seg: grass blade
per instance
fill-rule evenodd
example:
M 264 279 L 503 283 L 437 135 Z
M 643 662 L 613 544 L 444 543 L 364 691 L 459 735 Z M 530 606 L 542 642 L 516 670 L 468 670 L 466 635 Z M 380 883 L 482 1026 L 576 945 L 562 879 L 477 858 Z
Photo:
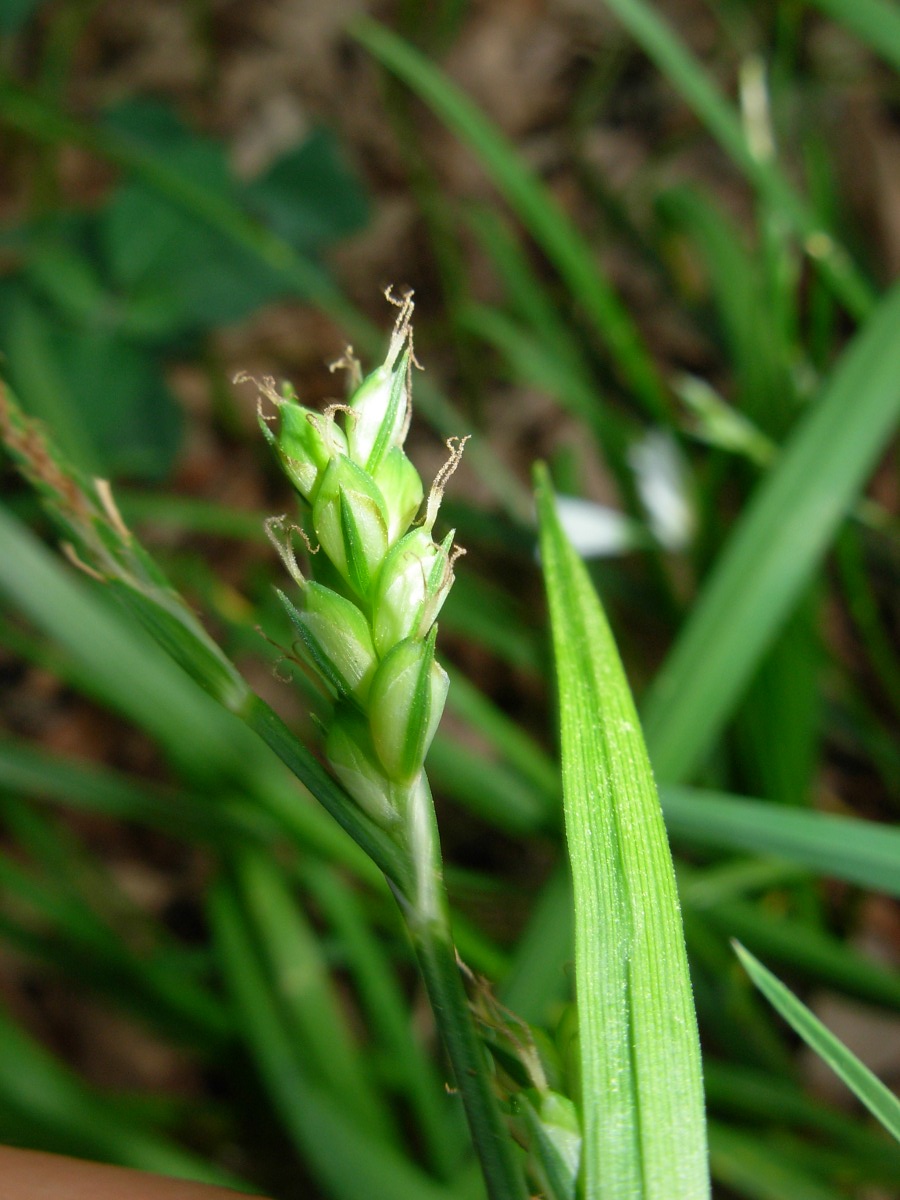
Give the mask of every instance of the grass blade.
M 273 984 L 273 992 L 292 1041 L 311 1079 L 327 1091 L 360 1129 L 384 1142 L 397 1142 L 386 1107 L 369 1079 L 366 1060 L 351 1036 L 345 1012 L 324 961 L 323 950 L 277 864 L 267 855 L 245 851 L 235 858 L 233 873 L 235 891 Z
M 900 12 L 895 5 L 882 0 L 809 0 L 813 5 L 850 30 L 875 52 L 900 72 Z
M 780 1014 L 803 1039 L 833 1070 L 887 1130 L 900 1141 L 900 1102 L 854 1054 L 836 1038 L 802 1002 L 776 977 L 739 943 L 734 942 L 735 951 L 756 986 Z
M 210 898 L 210 914 L 226 981 L 241 1017 L 248 1047 L 286 1130 L 318 1179 L 337 1200 L 451 1200 L 454 1191 L 434 1181 L 388 1145 L 359 1128 L 330 1095 L 309 1081 L 301 1058 L 275 1004 L 270 985 L 255 952 L 252 933 L 230 888 L 220 881 Z
M 808 867 L 814 871 L 900 897 L 900 830 L 848 817 L 788 808 L 774 803 L 681 787 L 664 787 L 661 793 L 667 828 L 672 838 L 687 845 L 746 850 L 761 855 L 777 856 Z
M 859 317 L 865 317 L 875 304 L 871 286 L 830 232 L 823 228 L 814 211 L 794 190 L 787 178 L 772 162 L 753 154 L 745 136 L 739 115 L 721 93 L 707 72 L 653 7 L 644 0 L 605 0 L 607 5 L 691 108 L 756 190 L 803 238 L 806 251 L 814 259 L 833 290 L 850 312 Z
M 46 1050 L 17 1027 L 4 1012 L 0 1010 L 0 1136 L 6 1137 L 21 1121 L 32 1139 L 38 1138 L 44 1148 L 192 1180 L 241 1187 L 232 1175 L 178 1146 L 125 1113 L 121 1101 L 106 1097 L 90 1088 Z
M 385 27 L 365 18 L 354 23 L 351 31 L 380 62 L 417 93 L 478 156 L 487 173 L 551 261 L 606 342 L 623 381 L 651 414 L 665 421 L 668 406 L 666 390 L 657 373 L 653 360 L 617 293 L 596 266 L 596 256 L 542 184 L 524 164 L 509 143 L 471 101 L 417 51 Z
M 900 342 L 896 336 L 900 314 L 900 286 L 894 286 L 843 355 L 816 403 L 792 434 L 778 461 L 758 488 L 712 572 L 690 617 L 649 692 L 645 710 L 645 734 L 659 779 L 680 783 L 695 771 L 734 710 L 762 658 L 797 603 L 842 520 L 850 508 L 900 417 Z
M 227 732 L 210 700 L 146 640 L 68 571 L 16 520 L 0 509 L 0 559 L 7 566 L 0 581 L 0 592 L 59 644 L 91 677 L 93 694 L 151 733 L 190 775 L 201 769 L 210 777 L 240 773 L 241 750 L 233 739 L 235 722 L 228 718 Z
M 217 847 L 251 843 L 270 844 L 276 840 L 279 827 L 262 813 L 219 793 L 212 805 L 204 795 L 140 782 L 116 771 L 35 749 L 17 739 L 0 736 L 0 788 L 24 798 L 56 802 L 72 809 L 106 814 L 128 821 L 136 821 L 175 837 Z
M 339 938 L 346 960 L 346 967 L 354 980 L 368 1024 L 377 1040 L 377 1051 L 396 1073 L 394 1083 L 404 1094 L 436 1173 L 442 1178 L 449 1178 L 457 1169 L 467 1137 L 463 1116 L 443 1086 L 437 1070 L 418 1039 L 410 1021 L 406 1001 L 387 951 L 384 938 L 378 935 L 354 889 L 328 866 L 311 860 L 303 865 L 302 876 L 324 917 Z
M 511 967 L 504 980 L 501 995 L 502 1002 L 527 1021 L 537 1024 L 546 1021 L 553 1005 L 567 995 L 569 986 L 565 967 L 572 959 L 572 888 L 568 872 L 558 869 L 550 877 L 537 898 L 524 931 L 517 944 Z
M 605 617 L 581 561 L 563 535 L 545 471 L 538 484 L 541 549 L 550 608 L 560 694 L 566 824 L 575 893 L 576 933 L 576 986 L 580 1026 L 585 1156 L 582 1179 L 586 1200 L 635 1200 L 639 1197 L 694 1200 L 708 1194 L 708 1174 L 698 1038 L 672 865 L 653 779 L 632 700 Z
M 892 1184 L 900 1177 L 900 1146 L 878 1129 L 848 1121 L 846 1112 L 809 1097 L 797 1084 L 782 1078 L 774 1078 L 756 1068 L 739 1067 L 707 1058 L 704 1062 L 704 1078 L 709 1109 L 727 1116 L 813 1134 L 817 1150 L 826 1144 L 853 1159 L 857 1166 L 871 1178 Z
M 348 859 L 361 877 L 380 882 L 378 871 L 311 805 L 300 803 L 285 790 L 283 774 L 257 740 L 234 717 L 221 708 L 150 642 L 142 629 L 134 627 L 61 564 L 15 519 L 0 510 L 0 558 L 10 567 L 0 579 L 0 591 L 70 655 L 89 681 L 91 693 L 154 736 L 190 780 L 214 781 L 218 787 L 245 789 L 303 840 L 316 845 L 322 853 Z M 403 877 L 402 858 L 388 838 L 362 816 L 307 748 L 287 728 L 269 706 L 248 690 L 237 716 L 257 733 L 341 824 L 350 824 L 371 856 L 391 875 Z M 122 590 L 122 598 L 140 594 Z

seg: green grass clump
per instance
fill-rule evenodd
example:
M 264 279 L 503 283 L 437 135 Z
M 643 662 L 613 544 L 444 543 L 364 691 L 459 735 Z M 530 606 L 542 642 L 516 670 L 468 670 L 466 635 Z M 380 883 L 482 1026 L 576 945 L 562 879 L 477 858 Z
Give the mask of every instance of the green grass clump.
M 406 293 L 390 337 L 347 296 L 325 250 L 366 223 L 373 206 L 332 133 L 313 132 L 252 180 L 233 175 L 224 146 L 145 98 L 90 118 L 68 112 L 58 84 L 88 8 L 74 3 L 1 18 L 0 114 L 15 163 L 35 172 L 33 212 L 7 236 L 0 292 L 3 440 L 25 483 L 0 512 L 0 637 L 25 706 L 0 741 L 0 943 L 16 1000 L 0 1016 L 0 1139 L 291 1197 L 596 1200 L 888 1196 L 900 1175 L 896 1098 L 817 1016 L 820 995 L 896 1020 L 900 991 L 896 961 L 866 949 L 890 924 L 897 895 L 900 672 L 893 603 L 899 558 L 892 445 L 900 412 L 900 290 L 879 279 L 886 243 L 858 219 L 825 126 L 858 87 L 890 104 L 898 61 L 896 15 L 883 0 L 717 7 L 698 38 L 650 0 L 609 0 L 604 24 L 579 52 L 549 171 L 526 138 L 511 139 L 441 67 L 443 51 L 475 19 L 465 5 L 407 6 L 392 28 L 361 19 L 348 29 L 348 58 L 383 70 L 385 127 L 395 120 L 422 223 L 417 365 Z M 218 330 L 286 297 L 326 318 L 337 348 L 349 337 L 374 371 L 345 355 L 342 400 L 261 384 L 260 433 L 246 429 L 223 368 Z M 89 1054 L 64 1060 L 46 1045 L 78 1042 L 41 1015 L 18 1019 L 25 993 L 84 997 L 180 1059 L 186 1083 L 152 1095 L 99 1087 Z M 213 396 L 205 430 L 271 499 L 275 518 L 165 491 L 183 423 L 168 379 L 187 360 Z M 57 717 L 141 733 L 108 761 L 48 751 L 34 712 L 49 705 Z M 57 201 L 57 154 L 73 145 L 121 174 L 89 213 Z M 615 186 L 595 168 L 593 133 L 608 127 L 641 146 L 632 176 Z M 116 855 L 129 846 L 177 898 L 169 907 L 146 900 Z M 447 138 L 469 156 L 495 193 L 490 202 L 455 189 Z M 800 1039 L 823 1057 L 849 1089 L 832 1099 L 808 1087 Z M 430 489 L 417 469 L 426 424 L 452 447 Z M 545 459 L 534 498 L 516 444 Z M 656 113 L 653 129 L 628 124 L 636 96 Z

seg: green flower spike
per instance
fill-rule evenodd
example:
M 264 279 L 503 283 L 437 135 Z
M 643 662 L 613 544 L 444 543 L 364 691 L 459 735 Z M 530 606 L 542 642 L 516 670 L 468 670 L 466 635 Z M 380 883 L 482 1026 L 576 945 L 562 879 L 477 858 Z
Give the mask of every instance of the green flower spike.
M 297 562 L 285 518 L 270 522 L 269 533 L 299 588 L 299 596 L 279 595 L 299 636 L 306 663 L 337 703 L 325 730 L 326 755 L 351 796 L 381 825 L 395 828 L 400 838 L 402 823 L 386 819 L 391 812 L 399 819 L 422 775 L 424 759 L 442 712 L 447 690 L 447 675 L 434 660 L 435 621 L 453 581 L 453 564 L 460 551 L 454 548 L 452 531 L 438 545 L 431 534 L 447 479 L 459 462 L 464 440 L 450 442 L 451 456 L 426 497 L 422 481 L 403 448 L 411 417 L 411 371 L 416 364 L 412 344 L 412 296 L 394 301 L 400 309 L 384 363 L 363 379 L 351 351 L 336 365 L 350 369 L 351 393 L 345 403 L 331 404 L 321 415 L 305 408 L 291 395 L 278 395 L 269 380 L 260 389 L 276 410 L 272 416 L 260 415 L 261 426 L 300 498 L 303 536 L 314 578 L 307 580 Z M 421 524 L 413 524 L 422 509 Z

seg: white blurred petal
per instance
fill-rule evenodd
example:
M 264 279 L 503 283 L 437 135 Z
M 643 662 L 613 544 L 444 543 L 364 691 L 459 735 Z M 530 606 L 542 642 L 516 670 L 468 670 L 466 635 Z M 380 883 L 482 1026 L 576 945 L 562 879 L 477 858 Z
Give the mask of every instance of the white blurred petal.
M 581 557 L 586 558 L 612 557 L 633 549 L 638 543 L 637 531 L 633 523 L 621 513 L 609 507 L 576 497 L 556 496 L 557 511 L 565 533 Z
M 685 465 L 677 444 L 671 436 L 655 429 L 634 445 L 629 452 L 629 461 L 635 473 L 638 490 L 646 512 L 651 530 L 661 545 L 672 551 L 680 550 L 689 544 L 694 530 L 694 516 L 687 485 Z

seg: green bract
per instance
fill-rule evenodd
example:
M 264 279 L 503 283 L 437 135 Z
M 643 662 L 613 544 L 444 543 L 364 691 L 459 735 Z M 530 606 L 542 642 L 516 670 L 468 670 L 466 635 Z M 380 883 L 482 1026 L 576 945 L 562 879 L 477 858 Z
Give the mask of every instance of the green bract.
M 387 510 L 381 493 L 369 475 L 345 456 L 339 454 L 329 465 L 320 484 L 312 515 L 313 528 L 322 548 L 332 563 L 359 598 L 365 600 L 368 596 L 388 549 Z
M 409 637 L 423 637 L 435 620 L 453 581 L 451 548 L 452 532 L 439 547 L 423 528 L 415 528 L 396 543 L 386 557 L 374 591 L 373 602 L 373 627 L 375 646 L 382 655 L 398 642 Z
M 408 427 L 410 412 L 408 381 L 410 362 L 410 353 L 407 347 L 394 365 L 389 365 L 389 360 L 364 381 L 351 400 L 347 434 L 350 457 L 367 471 L 375 472 L 391 448 L 402 447 Z
M 422 482 L 415 467 L 399 446 L 395 446 L 385 456 L 374 474 L 374 479 L 382 495 L 387 509 L 388 529 L 388 539 L 391 544 L 409 527 L 420 508 L 424 493 Z
M 332 590 L 310 581 L 303 589 L 303 607 L 299 610 L 283 592 L 278 593 L 311 658 L 322 677 L 330 683 L 339 694 L 348 694 L 363 703 L 377 662 L 371 635 L 363 614 L 353 603 Z
M 337 775 L 348 792 L 376 823 L 387 828 L 397 825 L 401 817 L 392 786 L 378 761 L 365 715 L 351 704 L 340 704 L 336 709 L 326 737 L 326 753 Z
M 259 423 L 265 437 L 278 454 L 285 472 L 302 497 L 311 503 L 314 498 L 322 473 L 336 454 L 347 452 L 347 438 L 329 414 L 318 414 L 289 399 L 278 396 L 270 384 L 264 383 L 263 391 L 276 407 L 279 430 L 277 436 L 270 427 L 270 420 L 260 412 Z
M 442 712 L 448 688 L 448 676 L 434 660 L 434 630 L 425 642 L 409 638 L 394 646 L 379 666 L 372 682 L 370 698 L 370 717 L 373 740 L 381 762 L 391 779 L 402 784 L 412 784 L 420 770 Z
M 426 505 L 422 480 L 403 448 L 410 420 L 413 357 L 410 322 L 412 303 L 404 299 L 384 363 L 356 385 L 348 399 L 317 414 L 265 384 L 262 392 L 275 408 L 274 415 L 260 414 L 261 427 L 300 497 L 302 519 L 297 528 L 310 554 L 301 572 L 285 517 L 273 520 L 269 528 L 300 591 L 296 597 L 278 593 L 299 636 L 298 646 L 305 663 L 337 703 L 326 726 L 326 756 L 348 792 L 376 823 L 399 834 L 412 792 L 421 782 L 424 759 L 443 709 L 449 680 L 434 658 L 435 621 L 453 580 L 452 532 L 438 545 L 431 534 L 446 479 L 458 461 L 461 444 L 451 443 L 451 459 L 431 488 Z M 358 366 L 349 354 L 342 363 L 359 382 Z

